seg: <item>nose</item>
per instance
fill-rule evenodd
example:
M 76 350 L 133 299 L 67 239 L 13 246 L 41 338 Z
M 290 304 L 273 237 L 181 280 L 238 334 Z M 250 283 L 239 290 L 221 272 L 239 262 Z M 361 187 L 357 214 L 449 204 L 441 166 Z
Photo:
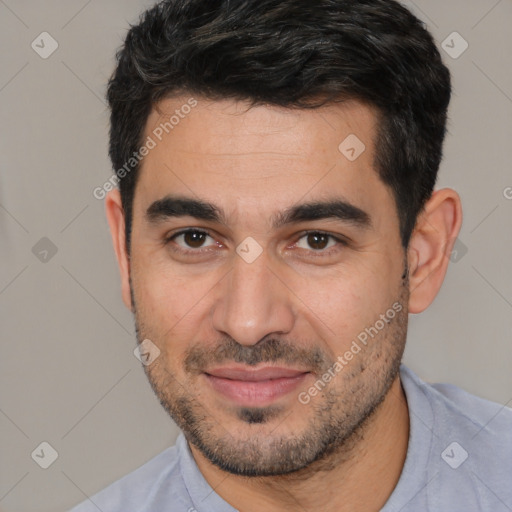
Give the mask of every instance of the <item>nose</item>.
M 248 263 L 235 254 L 232 271 L 219 283 L 218 295 L 213 312 L 213 325 L 216 330 L 229 336 L 242 345 L 254 345 L 264 338 L 272 335 L 289 333 L 292 329 L 294 322 L 294 315 L 292 299 L 293 295 L 277 275 L 277 271 L 270 268 L 264 251 L 255 262 Z

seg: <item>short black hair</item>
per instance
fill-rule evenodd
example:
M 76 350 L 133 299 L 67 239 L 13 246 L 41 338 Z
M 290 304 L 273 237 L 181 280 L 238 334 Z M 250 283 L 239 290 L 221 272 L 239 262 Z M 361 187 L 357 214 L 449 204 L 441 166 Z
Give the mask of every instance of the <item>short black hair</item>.
M 397 206 L 402 244 L 407 247 L 418 216 L 433 191 L 441 158 L 451 91 L 450 75 L 430 34 L 419 19 L 395 0 L 164 0 L 143 13 L 137 25 L 131 25 L 123 45 L 116 54 L 116 68 L 108 84 L 107 98 L 111 109 L 109 155 L 117 175 L 126 222 L 126 244 L 129 253 L 134 194 L 140 163 L 134 164 L 130 172 L 119 172 L 141 146 L 148 116 L 158 101 L 171 96 L 186 93 L 215 100 L 225 98 L 249 101 L 251 105 L 267 104 L 291 108 L 314 108 L 349 99 L 356 99 L 376 108 L 378 115 L 375 167 L 382 181 L 391 188 Z

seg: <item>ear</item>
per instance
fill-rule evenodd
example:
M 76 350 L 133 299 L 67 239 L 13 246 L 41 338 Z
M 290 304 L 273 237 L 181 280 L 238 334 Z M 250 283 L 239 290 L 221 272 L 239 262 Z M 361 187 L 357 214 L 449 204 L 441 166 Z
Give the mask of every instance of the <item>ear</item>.
M 442 285 L 450 259 L 451 253 L 462 223 L 462 208 L 460 198 L 453 189 L 441 189 L 433 193 L 419 216 L 408 247 L 409 274 L 409 285 L 410 289 L 409 308 L 409 313 L 419 313 L 423 311 L 431 304 Z
M 126 250 L 125 235 L 125 218 L 119 190 L 115 189 L 108 193 L 105 199 L 105 203 L 106 215 L 110 230 L 120 272 L 121 280 L 122 298 L 127 308 L 133 311 L 131 302 L 130 285 L 129 279 L 130 275 L 130 260 Z

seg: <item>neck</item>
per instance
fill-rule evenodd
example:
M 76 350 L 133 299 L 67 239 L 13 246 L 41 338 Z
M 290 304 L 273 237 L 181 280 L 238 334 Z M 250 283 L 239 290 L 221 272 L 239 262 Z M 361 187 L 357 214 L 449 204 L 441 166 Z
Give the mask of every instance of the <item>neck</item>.
M 398 482 L 406 457 L 409 433 L 409 419 L 407 403 L 398 376 L 385 399 L 361 429 L 357 432 L 341 447 L 327 457 L 296 473 L 274 477 L 243 477 L 224 472 L 209 461 L 191 444 L 190 449 L 202 474 L 215 492 L 240 512 L 255 512 L 263 509 L 267 512 L 283 512 L 291 509 L 333 511 L 339 512 L 378 511 L 383 507 Z

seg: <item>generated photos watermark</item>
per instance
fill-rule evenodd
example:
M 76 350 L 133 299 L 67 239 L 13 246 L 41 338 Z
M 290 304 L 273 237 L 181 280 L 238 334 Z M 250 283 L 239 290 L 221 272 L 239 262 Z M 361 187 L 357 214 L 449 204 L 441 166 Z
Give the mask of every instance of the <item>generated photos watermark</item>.
M 118 185 L 120 180 L 126 177 L 142 160 L 153 149 L 157 146 L 158 142 L 161 142 L 165 134 L 169 134 L 192 110 L 198 103 L 195 98 L 189 98 L 187 103 L 183 104 L 180 108 L 175 110 L 175 114 L 171 115 L 168 121 L 160 123 L 157 127 L 153 129 L 152 134 L 148 135 L 143 145 L 127 160 L 123 166 L 119 169 L 107 180 L 100 186 L 94 188 L 93 195 L 96 199 L 101 200 L 105 198 L 107 193 L 112 190 Z
M 344 354 L 339 356 L 332 366 L 306 391 L 299 393 L 298 400 L 301 404 L 306 405 L 310 403 L 311 399 L 324 389 L 331 380 L 337 376 L 362 349 L 361 345 L 366 346 L 369 340 L 374 338 L 380 332 L 394 319 L 396 315 L 402 311 L 403 307 L 400 302 L 395 302 L 385 313 L 380 315 L 379 319 L 371 326 L 366 328 L 357 335 L 357 339 L 353 340 L 351 346 Z

